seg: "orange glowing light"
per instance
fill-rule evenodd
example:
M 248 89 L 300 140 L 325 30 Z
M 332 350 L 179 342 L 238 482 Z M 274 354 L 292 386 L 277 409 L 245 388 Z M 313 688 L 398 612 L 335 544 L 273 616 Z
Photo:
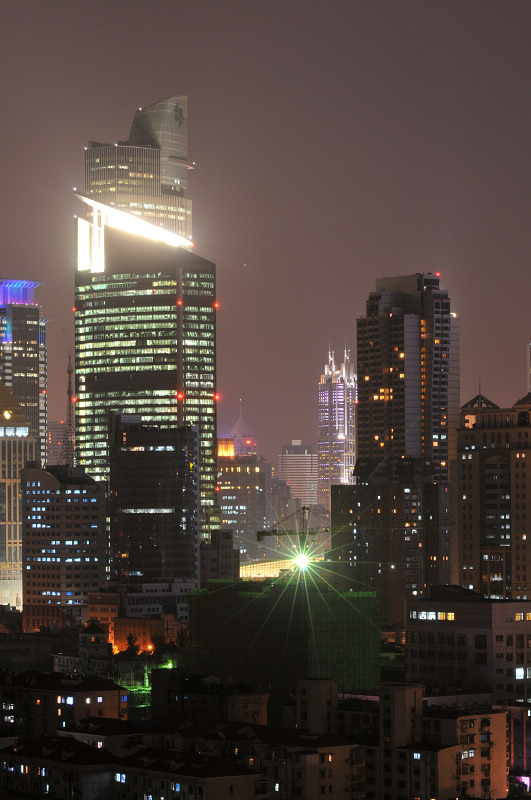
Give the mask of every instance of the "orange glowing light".
M 178 392 L 177 395 L 177 399 L 179 400 L 183 400 L 184 398 L 184 392 Z
M 218 309 L 220 305 L 219 302 L 215 301 L 213 304 L 213 307 L 216 309 Z
M 183 304 L 183 300 L 182 299 L 178 299 L 177 301 L 177 305 L 180 306 L 184 305 Z

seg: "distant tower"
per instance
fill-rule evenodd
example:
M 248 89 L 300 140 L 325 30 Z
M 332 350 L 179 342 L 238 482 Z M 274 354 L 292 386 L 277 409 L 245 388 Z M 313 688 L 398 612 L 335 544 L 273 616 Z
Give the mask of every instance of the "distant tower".
M 251 433 L 247 424 L 244 420 L 242 414 L 242 402 L 240 398 L 240 410 L 239 417 L 232 429 L 230 435 L 234 441 L 234 452 L 236 456 L 245 455 L 256 454 L 256 443 Z
M 12 393 L 27 419 L 32 436 L 38 437 L 41 451 L 36 454 L 44 460 L 46 452 L 47 385 L 46 320 L 42 318 L 41 309 L 34 299 L 35 289 L 42 284 L 35 281 L 0 279 L 0 378 Z
M 58 463 L 74 466 L 75 452 L 75 424 L 74 403 L 75 401 L 73 389 L 73 374 L 72 359 L 70 355 L 68 359 L 67 375 L 68 379 L 67 386 L 67 403 L 62 444 L 60 455 Z
M 278 482 L 272 478 L 272 465 L 256 453 L 256 449 L 249 445 L 246 450 L 244 444 L 248 439 L 253 442 L 245 425 L 240 427 L 241 415 L 233 430 L 243 427 L 245 434 L 238 445 L 236 436 L 218 439 L 218 495 L 217 499 L 221 512 L 221 524 L 233 532 L 235 546 L 240 552 L 242 561 L 252 560 L 265 555 L 264 545 L 260 545 L 257 540 L 257 531 L 274 527 L 277 523 L 279 511 Z
M 313 453 L 312 445 L 305 444 L 300 440 L 292 440 L 291 444 L 282 445 L 282 453 L 278 457 L 278 478 L 286 481 L 291 490 L 292 497 L 298 499 L 303 506 L 316 506 L 318 502 L 317 483 L 317 455 Z
M 353 480 L 356 452 L 355 433 L 355 419 L 357 384 L 354 367 L 350 362 L 350 351 L 345 350 L 343 363 L 336 368 L 333 351 L 329 351 L 329 360 L 318 386 L 318 407 L 319 423 L 318 446 L 318 503 L 325 508 L 330 510 L 330 485 L 335 484 L 352 484 Z

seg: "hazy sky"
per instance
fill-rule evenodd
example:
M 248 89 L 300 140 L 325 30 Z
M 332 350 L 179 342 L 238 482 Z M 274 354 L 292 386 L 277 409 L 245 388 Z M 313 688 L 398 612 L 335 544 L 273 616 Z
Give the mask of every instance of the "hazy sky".
M 189 155 L 198 167 L 190 178 L 196 252 L 218 263 L 218 344 L 219 434 L 227 434 L 238 417 L 239 404 L 262 453 L 275 459 L 282 443 L 298 438 L 315 443 L 317 382 L 327 359 L 329 342 L 339 358 L 346 343 L 356 360 L 355 322 L 377 277 L 438 270 L 461 320 L 462 402 L 481 391 L 500 405 L 509 405 L 526 393 L 526 343 L 530 342 L 531 166 L 531 3 L 481 0 L 404 2 L 285 0 L 68 0 L 4 0 L 0 7 L 2 89 L 1 160 L 1 277 L 45 280 L 38 295 L 49 323 L 50 419 L 65 415 L 67 355 L 73 351 L 73 216 L 79 209 L 70 190 L 83 186 L 83 149 L 89 139 L 113 142 L 127 137 L 135 109 L 177 93 L 189 96 Z

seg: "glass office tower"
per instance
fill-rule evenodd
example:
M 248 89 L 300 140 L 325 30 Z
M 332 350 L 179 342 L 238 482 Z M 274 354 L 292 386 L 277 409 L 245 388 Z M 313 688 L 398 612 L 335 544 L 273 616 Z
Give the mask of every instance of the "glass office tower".
M 193 166 L 188 160 L 188 116 L 186 95 L 168 98 L 138 110 L 135 115 L 128 140 L 113 144 L 90 141 L 85 151 L 85 193 L 98 201 L 123 210 L 191 239 L 192 233 L 192 202 L 186 195 L 188 187 L 188 175 Z
M 77 224 L 76 307 L 75 311 L 77 464 L 84 466 L 90 475 L 101 480 L 108 480 L 108 412 L 139 415 L 145 424 L 198 427 L 199 433 L 199 456 L 200 498 L 203 523 L 209 519 L 215 499 L 216 470 L 216 334 L 215 265 L 193 253 L 189 240 L 80 194 L 80 199 L 92 208 L 93 222 L 79 218 Z

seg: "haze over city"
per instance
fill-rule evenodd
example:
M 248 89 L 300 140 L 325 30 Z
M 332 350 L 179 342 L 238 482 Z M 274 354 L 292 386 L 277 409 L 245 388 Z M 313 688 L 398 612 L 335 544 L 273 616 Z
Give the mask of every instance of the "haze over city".
M 510 405 L 527 392 L 525 348 L 531 337 L 528 308 L 530 239 L 528 217 L 531 163 L 529 152 L 531 56 L 528 45 L 531 14 L 529 3 L 333 2 L 169 2 L 142 3 L 97 1 L 90 4 L 19 2 L 2 8 L 3 124 L 2 168 L 4 207 L 0 222 L 3 251 L 3 277 L 45 281 L 37 296 L 48 319 L 49 419 L 65 415 L 67 356 L 73 352 L 74 214 L 81 212 L 71 188 L 83 186 L 83 150 L 89 139 L 110 143 L 127 138 L 135 109 L 173 94 L 189 97 L 189 154 L 196 167 L 190 179 L 196 253 L 218 264 L 218 346 L 219 434 L 227 434 L 239 415 L 239 402 L 260 451 L 272 459 L 292 437 L 316 443 L 316 386 L 331 345 L 339 361 L 346 343 L 355 361 L 355 329 L 377 277 L 438 271 L 461 321 L 461 401 L 481 391 L 501 406 Z

